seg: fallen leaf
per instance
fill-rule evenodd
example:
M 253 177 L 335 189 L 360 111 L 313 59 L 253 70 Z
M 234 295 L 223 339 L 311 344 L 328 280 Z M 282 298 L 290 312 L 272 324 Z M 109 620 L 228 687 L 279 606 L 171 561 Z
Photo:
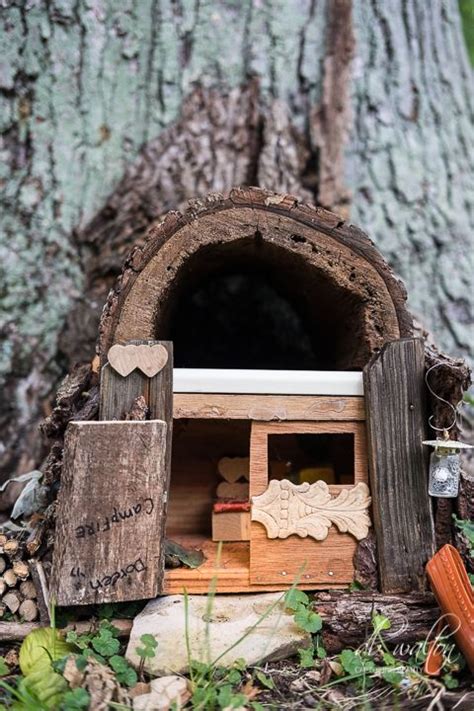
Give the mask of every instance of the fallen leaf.
M 202 551 L 194 549 L 188 549 L 169 539 L 166 539 L 165 544 L 165 556 L 177 559 L 182 564 L 192 569 L 196 568 L 203 564 L 206 559 Z M 170 567 L 177 567 L 175 564 Z

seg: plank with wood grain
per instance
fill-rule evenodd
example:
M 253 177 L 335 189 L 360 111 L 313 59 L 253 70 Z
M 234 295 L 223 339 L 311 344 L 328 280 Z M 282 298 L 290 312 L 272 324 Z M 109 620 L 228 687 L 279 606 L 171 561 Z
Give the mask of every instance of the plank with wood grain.
M 168 492 L 170 483 L 173 430 L 173 343 L 169 341 L 146 340 L 140 341 L 136 340 L 120 346 L 118 354 L 114 360 L 115 364 L 119 363 L 121 368 L 136 366 L 126 377 L 122 376 L 110 363 L 106 363 L 101 370 L 99 420 L 115 420 L 130 419 L 129 414 L 136 409 L 137 398 L 143 398 L 148 410 L 149 419 L 166 421 L 167 425 L 166 435 L 167 439 L 165 452 L 167 477 L 164 491 Z M 164 517 L 161 525 L 161 534 L 164 535 Z M 144 372 L 155 373 L 150 376 Z M 117 349 L 115 344 L 110 350 Z M 130 351 L 128 362 L 126 355 Z M 159 565 L 165 565 L 163 560 Z
M 117 421 L 71 422 L 66 432 L 63 469 L 59 496 L 51 587 L 51 595 L 58 605 L 78 605 L 151 598 L 161 591 L 163 572 L 163 534 L 167 488 L 167 424 L 163 421 L 153 420 L 140 422 Z
M 317 396 L 295 395 L 262 395 L 194 393 L 174 393 L 174 419 L 214 419 L 218 418 L 231 419 L 247 419 L 260 421 L 307 420 L 315 421 L 346 420 L 354 420 L 361 421 L 365 420 L 364 398 L 359 396 Z
M 422 444 L 427 423 L 424 407 L 424 382 L 425 360 L 423 339 L 410 338 L 387 343 L 364 369 L 364 381 L 367 417 L 369 467 L 381 586 L 383 593 L 399 593 L 425 589 L 424 566 L 434 552 L 434 529 L 430 498 L 428 494 L 428 477 L 426 456 Z

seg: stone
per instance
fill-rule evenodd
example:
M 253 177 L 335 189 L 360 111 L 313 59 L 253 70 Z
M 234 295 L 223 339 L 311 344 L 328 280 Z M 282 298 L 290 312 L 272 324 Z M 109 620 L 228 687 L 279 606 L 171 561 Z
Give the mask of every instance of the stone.
M 207 596 L 188 596 L 188 626 L 189 644 L 192 659 L 206 663 L 216 662 L 221 666 L 232 666 L 237 659 L 244 659 L 247 665 L 285 658 L 294 654 L 299 649 L 311 645 L 311 635 L 296 626 L 292 615 L 285 611 L 282 593 L 246 595 L 222 595 L 214 598 L 210 615 L 208 609 L 209 601 Z M 137 668 L 141 662 L 135 648 L 141 646 L 140 637 L 144 634 L 152 634 L 158 642 L 155 657 L 145 659 L 145 670 L 153 676 L 187 673 L 189 666 L 185 630 L 185 596 L 175 595 L 158 598 L 149 602 L 145 608 L 134 620 L 126 655 L 127 660 Z
M 170 676 L 166 676 L 155 679 L 150 682 L 150 692 L 136 696 L 133 700 L 133 707 L 134 711 L 168 711 L 174 706 L 178 708 L 182 708 L 188 700 L 190 696 L 187 687 L 187 679 L 175 675 Z

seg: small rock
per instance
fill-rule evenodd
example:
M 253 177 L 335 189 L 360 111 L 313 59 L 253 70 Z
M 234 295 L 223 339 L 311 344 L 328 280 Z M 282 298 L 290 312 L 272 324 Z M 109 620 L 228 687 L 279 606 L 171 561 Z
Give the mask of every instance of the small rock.
M 212 661 L 219 658 L 218 665 L 230 666 L 241 657 L 249 665 L 285 658 L 294 654 L 301 648 L 311 645 L 311 635 L 296 626 L 292 615 L 286 613 L 280 592 L 267 594 L 215 596 L 209 622 L 209 649 L 206 649 L 206 616 L 208 601 L 206 596 L 188 596 L 188 631 L 192 659 L 203 662 Z M 128 661 L 137 668 L 141 661 L 135 650 L 141 645 L 140 638 L 145 633 L 154 635 L 158 643 L 155 656 L 145 660 L 145 670 L 152 675 L 157 676 L 173 673 L 182 674 L 188 671 L 188 657 L 185 635 L 185 613 L 184 596 L 174 595 L 151 600 L 142 612 L 135 618 L 126 654 Z M 276 605 L 264 620 L 260 619 L 272 605 Z M 232 646 L 243 636 L 245 637 L 236 647 Z
M 175 705 L 178 709 L 184 706 L 190 696 L 187 689 L 187 682 L 184 678 L 172 675 L 155 679 L 150 682 L 151 693 L 137 695 L 133 700 L 133 707 L 134 711 L 168 711 Z
M 137 682 L 137 684 L 129 690 L 130 697 L 133 698 L 137 697 L 137 696 L 149 694 L 151 689 L 150 684 L 143 682 Z
M 155 705 L 156 698 L 153 694 L 148 693 L 133 697 L 133 711 L 156 711 L 158 707 Z
M 187 695 L 187 681 L 185 678 L 175 675 L 170 675 L 153 679 L 150 683 L 152 693 L 167 698 L 170 704 L 176 701 L 182 703 L 182 699 Z

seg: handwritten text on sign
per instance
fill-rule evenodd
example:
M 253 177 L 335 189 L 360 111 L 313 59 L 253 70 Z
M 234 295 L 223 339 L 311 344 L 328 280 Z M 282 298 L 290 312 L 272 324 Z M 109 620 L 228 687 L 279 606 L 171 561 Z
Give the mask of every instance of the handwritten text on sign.
M 155 505 L 152 498 L 145 498 L 143 502 L 139 502 L 128 508 L 120 510 L 114 506 L 113 513 L 97 520 L 94 523 L 90 522 L 77 526 L 75 530 L 75 535 L 77 539 L 82 539 L 88 536 L 104 533 L 110 530 L 112 524 L 119 524 L 127 521 L 133 517 L 142 514 L 149 516 L 152 515 Z
M 146 421 L 107 421 L 70 423 L 66 434 L 64 461 L 58 504 L 58 515 L 51 587 L 59 605 L 89 604 L 139 599 L 157 596 L 162 557 L 160 532 L 165 509 L 167 480 L 166 471 L 166 423 L 158 420 Z

